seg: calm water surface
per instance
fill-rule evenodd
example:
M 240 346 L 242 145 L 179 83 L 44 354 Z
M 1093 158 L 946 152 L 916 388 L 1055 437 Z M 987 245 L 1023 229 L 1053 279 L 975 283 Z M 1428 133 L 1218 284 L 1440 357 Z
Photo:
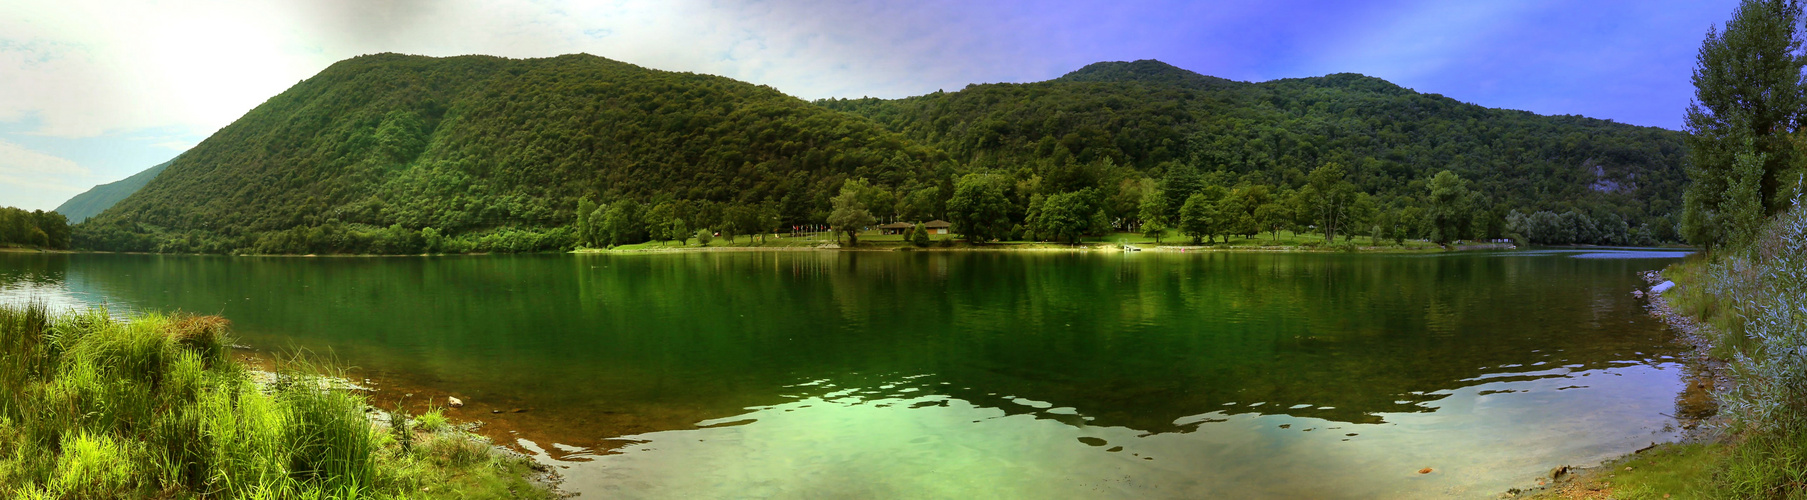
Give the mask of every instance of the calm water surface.
M 1485 497 L 1530 484 L 1557 464 L 1589 464 L 1673 437 L 1675 398 L 1683 387 L 1679 343 L 1630 296 L 1638 271 L 1662 267 L 1680 254 L 1636 251 L 1545 251 L 1462 255 L 933 253 L 765 253 L 397 258 L 309 258 L 0 254 L 0 299 L 225 314 L 246 345 L 324 351 L 394 385 L 378 397 L 458 395 L 470 403 L 457 417 L 497 421 L 487 432 L 563 471 L 568 489 L 607 498 L 792 497 L 838 498 Z

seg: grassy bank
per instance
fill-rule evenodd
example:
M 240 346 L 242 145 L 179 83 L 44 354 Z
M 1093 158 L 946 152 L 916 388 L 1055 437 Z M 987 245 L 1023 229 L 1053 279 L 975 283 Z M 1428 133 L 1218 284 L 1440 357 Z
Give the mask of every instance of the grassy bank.
M 1773 219 L 1753 241 L 1669 266 L 1662 274 L 1679 285 L 1661 297 L 1671 310 L 1705 326 L 1696 332 L 1712 360 L 1725 363 L 1724 380 L 1715 395 L 1721 410 L 1714 438 L 1703 442 L 1665 445 L 1601 467 L 1551 495 L 1566 498 L 1807 498 L 1807 211 L 1800 206 Z
M 1368 252 L 1439 251 L 1441 247 L 1433 243 L 1417 240 L 1409 240 L 1399 243 L 1360 237 L 1351 240 L 1340 238 L 1337 244 L 1325 243 L 1321 234 L 1284 231 L 1249 237 L 1232 236 L 1194 245 L 1189 238 L 1169 230 L 1159 238 L 1137 233 L 1115 233 L 1104 236 L 1082 238 L 1080 245 L 1034 241 L 1002 241 L 981 245 L 973 245 L 956 235 L 932 235 L 928 247 L 919 247 L 904 240 L 901 235 L 886 235 L 875 232 L 862 233 L 858 237 L 858 250 L 950 250 L 973 249 L 1000 250 L 1066 250 L 1090 248 L 1118 249 L 1123 243 L 1145 248 L 1172 247 L 1203 249 L 1277 251 L 1351 251 Z M 619 246 L 609 249 L 586 249 L 579 252 L 611 251 L 616 252 L 704 251 L 718 249 L 801 249 L 814 248 L 837 242 L 828 232 L 812 234 L 756 237 L 743 235 L 732 238 L 714 238 L 704 244 L 693 238 L 685 241 L 661 241 Z
M 295 365 L 272 376 L 250 371 L 231 358 L 226 320 L 209 316 L 143 314 L 121 322 L 98 310 L 51 315 L 42 305 L 0 305 L 0 498 L 28 499 L 121 498 L 549 498 L 550 490 L 533 482 L 532 464 L 523 458 L 504 455 L 431 413 L 412 420 L 369 409 L 362 395 L 338 389 L 314 367 Z M 413 423 L 390 427 L 389 420 Z

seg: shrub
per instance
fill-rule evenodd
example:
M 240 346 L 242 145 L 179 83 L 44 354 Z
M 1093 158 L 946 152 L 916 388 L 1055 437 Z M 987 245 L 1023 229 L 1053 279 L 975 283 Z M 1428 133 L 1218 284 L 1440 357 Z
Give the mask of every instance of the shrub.
M 420 430 L 425 432 L 434 433 L 444 431 L 450 428 L 450 424 L 444 413 L 443 409 L 435 407 L 430 407 L 428 411 L 419 416 L 415 419 L 414 426 Z
M 57 471 L 49 484 L 49 490 L 58 496 L 66 498 L 105 498 L 125 496 L 134 489 L 136 469 L 131 450 L 126 443 L 118 442 L 109 436 L 80 432 L 65 435 L 61 441 L 61 456 L 58 461 Z
M 102 310 L 50 316 L 41 303 L 23 305 L 0 305 L 0 498 L 204 498 L 389 497 L 416 492 L 422 476 L 467 478 L 461 485 L 479 489 L 529 491 L 518 476 L 524 465 L 494 460 L 486 447 L 445 452 L 449 463 L 512 466 L 455 472 L 425 467 L 385 450 L 384 438 L 365 416 L 362 396 L 335 389 L 318 375 L 322 370 L 299 363 L 261 385 L 226 355 L 229 336 L 224 319 L 203 316 L 146 314 L 115 322 Z M 459 454 L 482 453 L 480 459 Z

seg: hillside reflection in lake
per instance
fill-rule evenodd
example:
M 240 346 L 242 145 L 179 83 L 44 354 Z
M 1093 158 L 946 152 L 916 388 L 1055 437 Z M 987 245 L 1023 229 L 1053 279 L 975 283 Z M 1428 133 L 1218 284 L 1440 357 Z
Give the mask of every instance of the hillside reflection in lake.
M 491 419 L 481 408 L 524 408 L 491 433 L 566 469 L 567 489 L 628 497 L 811 496 L 910 497 L 1232 496 L 1385 497 L 1485 496 L 1526 484 L 1556 465 L 1589 463 L 1669 437 L 1682 348 L 1630 295 L 1636 271 L 1660 268 L 1677 256 L 1617 251 L 1427 255 L 950 253 L 748 253 L 370 258 L 283 258 L 0 254 L 0 301 L 35 295 L 55 301 L 224 314 L 247 345 L 331 351 L 341 360 L 404 386 L 459 395 L 474 404 L 461 418 Z

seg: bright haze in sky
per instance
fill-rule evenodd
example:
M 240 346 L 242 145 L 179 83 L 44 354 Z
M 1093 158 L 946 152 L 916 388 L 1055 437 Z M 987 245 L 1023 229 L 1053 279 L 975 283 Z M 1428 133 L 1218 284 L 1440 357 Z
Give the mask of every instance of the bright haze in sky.
M 1550 114 L 1575 114 L 1676 130 L 1693 91 L 1688 76 L 1706 30 L 1730 17 L 1735 1 L 1692 1 L 1091 2 L 657 1 L 345 0 L 270 2 L 175 0 L 157 2 L 0 0 L 0 205 L 47 210 L 96 184 L 115 181 L 183 152 L 274 95 L 342 59 L 381 51 L 440 56 L 483 54 L 525 58 L 584 52 L 657 69 L 715 74 L 772 87 L 802 98 L 912 96 L 981 82 L 1039 82 L 1099 61 L 1157 59 L 1203 74 L 1250 82 L 1353 71 L 1480 105 Z

